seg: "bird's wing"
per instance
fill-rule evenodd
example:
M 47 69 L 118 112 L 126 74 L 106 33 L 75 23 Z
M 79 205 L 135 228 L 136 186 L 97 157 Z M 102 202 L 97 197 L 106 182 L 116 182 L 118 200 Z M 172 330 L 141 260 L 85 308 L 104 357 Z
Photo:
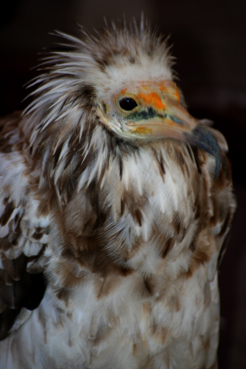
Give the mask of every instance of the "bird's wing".
M 35 199 L 30 186 L 28 172 L 23 153 L 25 146 L 21 139 L 20 129 L 18 125 L 21 119 L 20 114 L 15 114 L 0 121 L 0 339 L 5 338 L 21 309 L 25 307 L 29 309 L 33 309 L 38 306 L 43 296 L 45 289 L 45 282 L 43 277 L 43 273 L 45 262 L 45 250 L 47 242 L 49 227 L 49 221 L 48 217 L 37 216 L 37 211 L 38 203 Z

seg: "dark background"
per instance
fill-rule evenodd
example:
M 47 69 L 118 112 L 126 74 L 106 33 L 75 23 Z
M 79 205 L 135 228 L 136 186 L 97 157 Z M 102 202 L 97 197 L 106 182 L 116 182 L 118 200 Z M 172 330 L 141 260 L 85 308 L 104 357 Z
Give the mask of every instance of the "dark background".
M 198 118 L 208 118 L 214 120 L 216 128 L 220 129 L 226 137 L 230 148 L 229 156 L 232 162 L 236 197 L 237 195 L 238 208 L 233 225 L 230 244 L 220 270 L 221 308 L 221 338 L 219 352 L 219 366 L 223 369 L 246 369 L 246 236 L 246 168 L 245 164 L 246 154 L 246 76 L 245 72 L 246 62 L 246 0 L 229 1 L 225 0 L 170 0 L 166 1 L 150 0 L 141 1 L 137 0 L 112 1 L 108 0 L 7 0 L 0 10 L 0 116 L 9 113 L 16 109 L 23 109 L 27 103 L 20 103 L 27 93 L 23 87 L 36 73 L 32 68 L 38 64 L 39 57 L 37 54 L 46 47 L 50 49 L 57 40 L 48 33 L 56 29 L 71 33 L 76 33 L 78 23 L 89 30 L 103 26 L 103 16 L 108 20 L 121 18 L 123 14 L 130 19 L 134 16 L 139 19 L 142 11 L 150 22 L 164 33 L 171 35 L 170 41 L 173 45 L 173 53 L 177 58 L 176 69 L 180 77 L 180 81 L 190 112 Z

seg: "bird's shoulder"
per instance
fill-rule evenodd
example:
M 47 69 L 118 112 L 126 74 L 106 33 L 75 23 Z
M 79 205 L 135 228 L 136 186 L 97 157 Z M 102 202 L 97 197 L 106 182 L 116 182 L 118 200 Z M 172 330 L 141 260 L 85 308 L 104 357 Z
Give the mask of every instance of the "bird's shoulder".
M 35 308 L 40 301 L 44 292 L 44 280 L 42 274 L 45 262 L 45 257 L 44 257 L 49 229 L 49 220 L 47 216 L 39 216 L 37 211 L 38 205 L 30 186 L 27 165 L 24 154 L 25 148 L 25 144 L 21 130 L 21 124 L 22 118 L 19 112 L 0 120 L 0 216 L 0 324 L 1 328 L 0 333 L 1 338 L 5 337 L 17 315 L 22 307 L 26 307 L 31 309 Z

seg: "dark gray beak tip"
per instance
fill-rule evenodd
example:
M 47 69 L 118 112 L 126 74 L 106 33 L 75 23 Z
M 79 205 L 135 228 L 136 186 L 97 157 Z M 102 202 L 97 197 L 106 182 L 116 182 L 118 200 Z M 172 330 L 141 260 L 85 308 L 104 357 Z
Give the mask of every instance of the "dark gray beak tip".
M 215 157 L 216 162 L 215 169 L 214 178 L 216 179 L 219 173 L 220 168 L 221 164 L 221 154 L 219 145 L 217 140 L 213 134 L 209 129 L 209 128 L 201 124 L 198 124 L 191 132 L 191 134 L 186 134 L 186 136 L 190 144 L 194 145 Z

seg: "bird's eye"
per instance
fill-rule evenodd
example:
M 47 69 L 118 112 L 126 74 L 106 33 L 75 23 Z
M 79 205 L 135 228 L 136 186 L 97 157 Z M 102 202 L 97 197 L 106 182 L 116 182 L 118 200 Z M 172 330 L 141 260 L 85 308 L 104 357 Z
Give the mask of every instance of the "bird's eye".
M 137 103 L 133 98 L 129 97 L 125 97 L 119 100 L 119 104 L 121 108 L 122 109 L 126 111 L 130 111 L 134 109 L 134 108 L 139 105 Z

